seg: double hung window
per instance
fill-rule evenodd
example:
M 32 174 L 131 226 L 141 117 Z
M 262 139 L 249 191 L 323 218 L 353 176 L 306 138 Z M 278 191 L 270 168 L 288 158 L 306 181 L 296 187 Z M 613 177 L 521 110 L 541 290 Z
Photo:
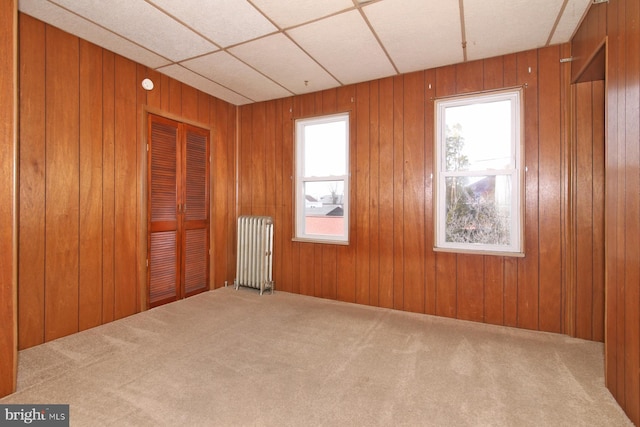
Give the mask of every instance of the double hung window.
M 522 200 L 521 133 L 522 124 L 521 90 L 509 90 L 497 92 L 436 100 L 436 189 L 435 205 L 436 250 L 449 250 L 467 252 L 489 252 L 521 254 L 523 221 Z
M 349 115 L 346 113 L 298 120 L 295 125 L 296 137 L 296 171 L 295 194 L 296 216 L 295 227 L 295 239 L 348 244 L 349 216 Z

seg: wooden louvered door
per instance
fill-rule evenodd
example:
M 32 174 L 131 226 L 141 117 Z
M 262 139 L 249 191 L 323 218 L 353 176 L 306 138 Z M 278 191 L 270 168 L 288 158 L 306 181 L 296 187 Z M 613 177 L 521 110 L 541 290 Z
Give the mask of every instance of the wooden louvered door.
M 148 159 L 148 257 L 149 265 L 148 272 L 149 308 L 202 292 L 209 288 L 209 193 L 208 189 L 209 169 L 209 131 L 155 115 L 149 114 L 148 127 L 149 154 Z

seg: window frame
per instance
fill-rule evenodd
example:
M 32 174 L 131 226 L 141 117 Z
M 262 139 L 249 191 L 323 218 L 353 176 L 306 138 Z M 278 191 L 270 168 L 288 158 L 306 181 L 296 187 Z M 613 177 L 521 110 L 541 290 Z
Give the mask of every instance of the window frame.
M 435 100 L 434 107 L 435 134 L 434 161 L 435 178 L 434 183 L 434 251 L 524 257 L 524 215 L 525 211 L 524 184 L 525 165 L 524 160 L 524 92 L 522 87 L 451 96 Z M 511 176 L 511 202 L 510 241 L 509 245 L 499 245 L 476 243 L 446 242 L 446 225 L 445 220 L 447 211 L 446 196 L 446 178 L 453 176 Z M 495 102 L 511 100 L 511 158 L 514 166 L 504 169 L 472 169 L 468 171 L 446 171 L 446 108 Z
M 294 139 L 295 176 L 294 185 L 294 231 L 292 241 L 298 241 L 331 244 L 349 245 L 350 215 L 350 144 L 350 112 L 344 112 L 332 114 L 318 116 L 299 118 L 295 120 L 294 127 L 295 134 Z M 304 150 L 305 136 L 304 130 L 306 126 L 332 123 L 343 122 L 345 126 L 345 166 L 346 170 L 344 175 L 328 175 L 308 177 L 304 176 L 304 164 L 305 154 Z M 305 228 L 305 202 L 306 198 L 304 189 L 307 182 L 322 182 L 324 181 L 343 181 L 342 205 L 343 209 L 343 234 L 339 235 L 323 234 L 307 234 Z

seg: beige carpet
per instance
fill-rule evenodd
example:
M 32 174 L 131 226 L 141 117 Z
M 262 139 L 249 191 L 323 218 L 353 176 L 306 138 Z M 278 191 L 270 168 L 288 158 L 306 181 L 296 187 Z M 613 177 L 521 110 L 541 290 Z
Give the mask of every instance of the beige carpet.
M 632 425 L 603 385 L 603 345 L 553 334 L 512 329 L 330 301 L 280 292 L 260 296 L 251 289 L 235 290 L 229 286 L 20 352 L 17 393 L 0 400 L 0 404 L 21 403 L 70 403 L 71 426 L 125 425 L 136 426 L 457 426 L 619 426 Z

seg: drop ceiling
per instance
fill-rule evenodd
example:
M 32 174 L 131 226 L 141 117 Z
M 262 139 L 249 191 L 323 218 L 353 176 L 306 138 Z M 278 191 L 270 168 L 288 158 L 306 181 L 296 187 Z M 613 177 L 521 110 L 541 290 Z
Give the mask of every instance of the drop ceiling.
M 296 95 L 430 68 L 532 49 L 569 41 L 592 0 L 178 0 L 19 0 L 20 11 L 144 65 L 233 104 L 238 105 Z

